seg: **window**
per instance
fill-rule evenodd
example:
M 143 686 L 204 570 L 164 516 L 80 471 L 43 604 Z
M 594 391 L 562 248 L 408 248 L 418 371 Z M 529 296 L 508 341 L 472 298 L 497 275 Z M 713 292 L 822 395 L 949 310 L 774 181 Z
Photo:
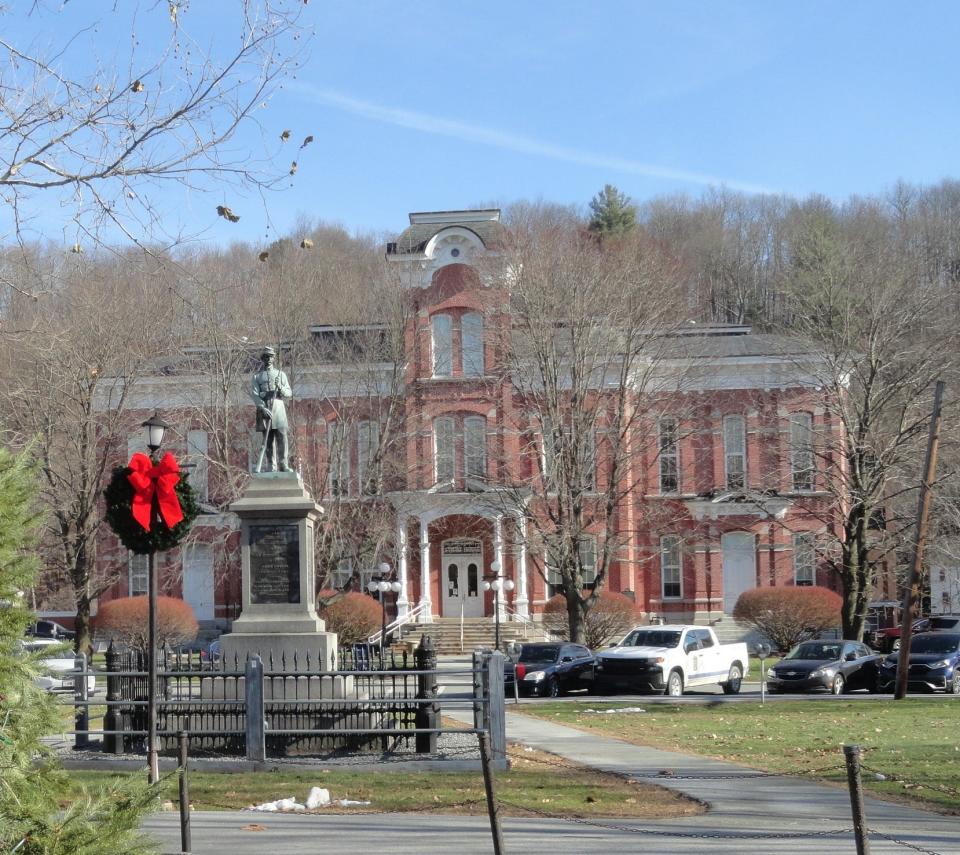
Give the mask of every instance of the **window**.
M 443 417 L 434 420 L 434 446 L 435 482 L 439 484 L 453 481 L 455 477 L 455 449 L 454 420 L 450 417 Z
M 187 470 L 188 481 L 195 492 L 199 501 L 206 502 L 209 496 L 208 471 L 208 436 L 206 431 L 200 430 L 188 430 L 187 435 L 187 456 L 186 463 L 190 466 Z
M 353 575 L 353 559 L 350 557 L 346 557 L 339 560 L 333 574 L 332 580 L 332 586 L 337 590 L 343 590 L 350 582 Z
M 548 599 L 563 593 L 562 580 L 562 576 L 558 568 L 547 564 L 546 571 L 547 595 Z
M 462 367 L 464 376 L 484 376 L 484 352 L 483 319 L 480 314 L 469 313 L 463 315 L 461 321 Z
M 793 555 L 795 586 L 811 586 L 815 584 L 815 556 L 814 535 L 810 533 L 798 533 L 793 535 Z
M 595 537 L 589 536 L 583 536 L 578 541 L 578 551 L 582 577 L 584 586 L 592 589 L 595 585 L 597 572 L 596 565 L 597 542 Z
M 486 419 L 482 417 L 466 417 L 464 421 L 464 448 L 465 474 L 467 478 L 485 480 L 487 475 L 486 462 Z
M 681 550 L 681 539 L 676 535 L 662 537 L 660 544 L 662 589 L 662 598 L 667 599 L 674 599 L 682 597 Z
M 149 455 L 149 450 L 147 448 L 143 430 L 130 435 L 127 442 L 127 461 L 137 452 Z
M 815 464 L 812 423 L 812 416 L 808 413 L 795 413 L 790 415 L 790 447 L 792 486 L 793 491 L 810 491 L 814 489 Z
M 679 492 L 678 428 L 676 418 L 662 418 L 659 423 L 659 465 L 660 491 L 663 494 Z
M 723 417 L 723 432 L 725 467 L 726 488 L 731 490 L 744 489 L 746 485 L 745 457 L 745 428 L 744 417 L 737 415 Z
M 335 421 L 327 423 L 328 461 L 328 494 L 332 496 L 346 496 L 349 491 L 350 463 L 346 431 L 344 423 Z
M 149 591 L 149 556 L 144 554 L 137 554 L 130 551 L 128 561 L 129 596 L 136 596 L 147 595 Z
M 375 492 L 376 484 L 376 472 L 371 470 L 371 465 L 376 455 L 379 441 L 379 424 L 374 421 L 363 421 L 358 424 L 357 431 L 357 475 L 361 491 L 365 493 Z
M 547 485 L 548 492 L 555 492 L 561 484 L 575 485 L 579 479 L 582 491 L 593 492 L 596 488 L 596 437 L 591 425 L 585 426 L 578 437 L 574 437 L 570 426 L 564 426 L 559 434 L 555 433 L 549 423 L 544 419 L 543 452 L 541 462 L 543 475 Z M 566 462 L 576 460 L 576 468 Z
M 441 314 L 432 316 L 431 323 L 433 377 L 445 377 L 452 376 L 453 370 L 452 326 L 450 316 Z

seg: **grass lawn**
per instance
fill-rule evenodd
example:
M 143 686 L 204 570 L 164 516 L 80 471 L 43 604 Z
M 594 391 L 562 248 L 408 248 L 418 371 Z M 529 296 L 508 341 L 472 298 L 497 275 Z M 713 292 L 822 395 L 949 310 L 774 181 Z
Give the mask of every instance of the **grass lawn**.
M 332 799 L 369 800 L 372 805 L 353 808 L 358 811 L 424 811 L 434 813 L 485 814 L 486 806 L 482 772 L 355 772 L 320 768 L 315 772 L 286 772 L 190 773 L 190 799 L 196 810 L 236 809 L 291 796 L 303 803 L 313 785 L 329 789 Z M 518 816 L 529 815 L 524 807 L 547 815 L 593 817 L 635 818 L 685 816 L 703 812 L 702 805 L 652 785 L 632 783 L 617 776 L 605 774 L 518 747 L 510 747 L 511 770 L 496 773 L 495 786 L 503 814 Z M 116 776 L 104 772 L 70 771 L 71 783 L 101 784 Z M 163 798 L 177 801 L 176 775 L 165 778 Z M 351 808 L 332 807 L 321 810 L 349 812 Z
M 554 703 L 525 706 L 524 713 L 636 743 L 727 760 L 765 771 L 801 774 L 823 780 L 846 782 L 842 744 L 859 744 L 863 750 L 864 782 L 866 789 L 876 795 L 890 797 L 960 815 L 960 708 L 955 701 L 909 698 L 902 701 L 786 701 L 706 705 L 645 705 L 631 701 L 631 705 L 646 709 L 644 713 L 596 715 L 585 710 L 623 707 L 627 704 Z

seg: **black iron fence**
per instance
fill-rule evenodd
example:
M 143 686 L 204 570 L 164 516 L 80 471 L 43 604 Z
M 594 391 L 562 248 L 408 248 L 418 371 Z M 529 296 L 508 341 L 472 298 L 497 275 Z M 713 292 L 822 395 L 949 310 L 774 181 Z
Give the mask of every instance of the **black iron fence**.
M 469 675 L 474 685 L 470 697 L 443 699 L 439 695 L 436 653 L 427 637 L 412 654 L 391 655 L 383 660 L 361 644 L 339 652 L 339 670 L 323 670 L 319 661 L 307 654 L 276 658 L 253 656 L 245 661 L 212 659 L 195 651 L 169 650 L 161 652 L 156 689 L 158 746 L 161 753 L 176 753 L 178 732 L 188 733 L 191 755 L 238 755 L 253 759 L 375 752 L 435 753 L 440 735 L 489 733 L 496 763 L 505 757 L 502 656 L 488 654 L 476 656 L 470 668 L 445 673 Z M 75 673 L 77 718 L 75 742 L 78 748 L 97 747 L 110 754 L 145 753 L 149 683 L 144 653 L 110 646 L 104 670 L 89 668 L 81 656 Z M 473 710 L 473 727 L 444 725 L 443 709 Z M 87 712 L 91 706 L 106 706 L 102 728 L 91 728 Z M 88 685 L 94 679 L 100 688 L 91 698 Z

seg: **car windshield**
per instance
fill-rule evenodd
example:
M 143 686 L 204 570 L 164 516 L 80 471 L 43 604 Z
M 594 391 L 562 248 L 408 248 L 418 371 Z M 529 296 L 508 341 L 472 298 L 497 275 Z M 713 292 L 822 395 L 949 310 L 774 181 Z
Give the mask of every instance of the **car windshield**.
M 938 629 L 955 629 L 960 623 L 960 618 L 952 617 L 941 617 L 935 617 L 930 620 L 930 628 L 935 630 Z
M 835 643 L 825 642 L 805 642 L 792 649 L 785 658 L 795 660 L 817 660 L 821 661 L 836 660 L 840 659 L 840 645 Z
M 645 646 L 670 648 L 677 647 L 680 641 L 681 633 L 677 631 L 657 630 L 644 630 L 632 631 L 623 641 L 621 646 Z
M 560 645 L 523 645 L 520 654 L 518 661 L 528 664 L 539 663 L 552 663 L 556 661 L 559 655 Z
M 960 636 L 955 634 L 943 635 L 931 633 L 925 633 L 915 637 L 912 641 L 911 653 L 934 654 L 948 654 L 957 651 L 960 640 Z

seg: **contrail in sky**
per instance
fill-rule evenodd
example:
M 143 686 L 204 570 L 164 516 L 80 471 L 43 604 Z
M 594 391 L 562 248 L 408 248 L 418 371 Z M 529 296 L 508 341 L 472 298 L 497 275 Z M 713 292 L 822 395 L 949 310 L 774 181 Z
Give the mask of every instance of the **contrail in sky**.
M 689 183 L 704 186 L 723 186 L 749 193 L 766 193 L 777 192 L 761 185 L 647 163 L 630 159 L 603 155 L 557 145 L 520 135 L 418 112 L 390 107 L 350 97 L 335 91 L 298 82 L 286 86 L 297 91 L 317 102 L 370 120 L 502 149 L 597 168 Z

